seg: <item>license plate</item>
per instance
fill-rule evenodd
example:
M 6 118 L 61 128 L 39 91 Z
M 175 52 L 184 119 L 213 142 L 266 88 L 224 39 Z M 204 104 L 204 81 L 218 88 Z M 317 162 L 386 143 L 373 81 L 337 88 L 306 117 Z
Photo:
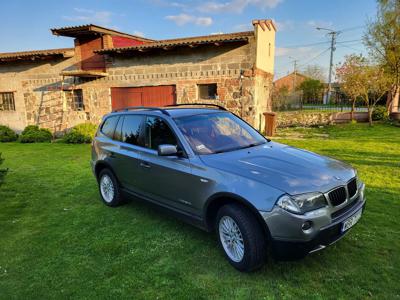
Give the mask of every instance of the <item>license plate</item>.
M 341 231 L 344 232 L 351 228 L 352 227 L 358 222 L 361 217 L 362 213 L 362 209 L 359 210 L 359 211 L 350 217 L 342 223 L 342 227 Z

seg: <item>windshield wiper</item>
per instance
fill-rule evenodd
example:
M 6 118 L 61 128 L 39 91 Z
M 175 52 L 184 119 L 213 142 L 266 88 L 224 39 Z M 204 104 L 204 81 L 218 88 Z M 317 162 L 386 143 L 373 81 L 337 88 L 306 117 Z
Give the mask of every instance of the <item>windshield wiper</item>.
M 258 143 L 252 143 L 248 145 L 244 146 L 237 147 L 225 149 L 214 151 L 214 154 L 222 153 L 226 152 L 230 152 L 243 149 L 249 148 L 257 146 L 264 144 L 266 143 L 264 142 L 260 142 Z

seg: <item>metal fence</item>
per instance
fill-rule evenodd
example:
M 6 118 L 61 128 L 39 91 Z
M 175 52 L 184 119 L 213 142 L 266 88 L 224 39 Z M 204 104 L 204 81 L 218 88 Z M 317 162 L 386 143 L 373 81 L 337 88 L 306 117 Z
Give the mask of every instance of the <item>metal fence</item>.
M 284 96 L 279 95 L 273 97 L 273 111 L 294 111 L 299 110 L 304 111 L 337 112 L 350 112 L 352 108 L 353 103 L 345 95 L 338 93 L 332 92 L 329 103 L 324 103 L 324 94 L 316 95 L 313 97 L 308 99 L 304 99 L 302 92 L 298 91 Z M 355 111 L 360 112 L 367 112 L 367 107 L 361 102 L 356 100 L 355 107 Z

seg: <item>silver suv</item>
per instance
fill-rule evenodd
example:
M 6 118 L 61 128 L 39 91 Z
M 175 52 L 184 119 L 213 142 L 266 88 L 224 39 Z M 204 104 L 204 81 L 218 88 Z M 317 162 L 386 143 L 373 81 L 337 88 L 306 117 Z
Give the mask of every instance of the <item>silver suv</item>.
M 283 259 L 301 258 L 308 254 L 322 249 L 343 237 L 360 218 L 365 207 L 364 184 L 358 179 L 356 171 L 348 165 L 337 160 L 271 141 L 263 136 L 243 120 L 219 106 L 192 105 L 190 106 L 177 105 L 173 107 L 155 108 L 135 107 L 112 112 L 104 117 L 93 143 L 91 165 L 98 182 L 101 198 L 106 205 L 114 207 L 123 203 L 124 197 L 131 195 L 142 198 L 158 205 L 207 231 L 216 231 L 220 245 L 228 261 L 240 271 L 253 271 L 264 264 L 267 246 L 271 249 L 274 256 Z

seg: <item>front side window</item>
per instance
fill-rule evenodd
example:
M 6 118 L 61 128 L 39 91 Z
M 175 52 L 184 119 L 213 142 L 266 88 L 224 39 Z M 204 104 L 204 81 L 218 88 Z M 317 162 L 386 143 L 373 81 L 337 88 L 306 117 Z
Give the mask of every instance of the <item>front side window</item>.
M 12 92 L 0 92 L 0 111 L 2 110 L 11 111 L 15 111 L 15 106 L 14 93 Z
M 217 86 L 218 85 L 214 83 L 212 84 L 198 84 L 198 91 L 199 99 L 201 100 L 218 99 Z
M 119 118 L 119 116 L 110 116 L 112 117 L 108 117 L 104 122 L 101 128 L 101 132 L 108 137 L 112 139 L 114 136 L 115 129 Z
M 157 151 L 159 145 L 165 144 L 169 144 L 177 146 L 178 144 L 175 136 L 170 128 L 166 122 L 160 118 L 156 117 L 147 117 L 146 124 L 146 147 Z
M 265 143 L 267 140 L 253 128 L 237 117 L 227 112 L 221 113 L 212 113 L 176 118 L 175 121 L 181 131 L 195 153 L 200 154 L 211 154 L 232 151 L 259 145 Z
M 121 140 L 126 143 L 139 146 L 143 146 L 144 145 L 142 132 L 143 122 L 143 116 L 139 115 L 126 115 L 124 118 L 122 127 Z

